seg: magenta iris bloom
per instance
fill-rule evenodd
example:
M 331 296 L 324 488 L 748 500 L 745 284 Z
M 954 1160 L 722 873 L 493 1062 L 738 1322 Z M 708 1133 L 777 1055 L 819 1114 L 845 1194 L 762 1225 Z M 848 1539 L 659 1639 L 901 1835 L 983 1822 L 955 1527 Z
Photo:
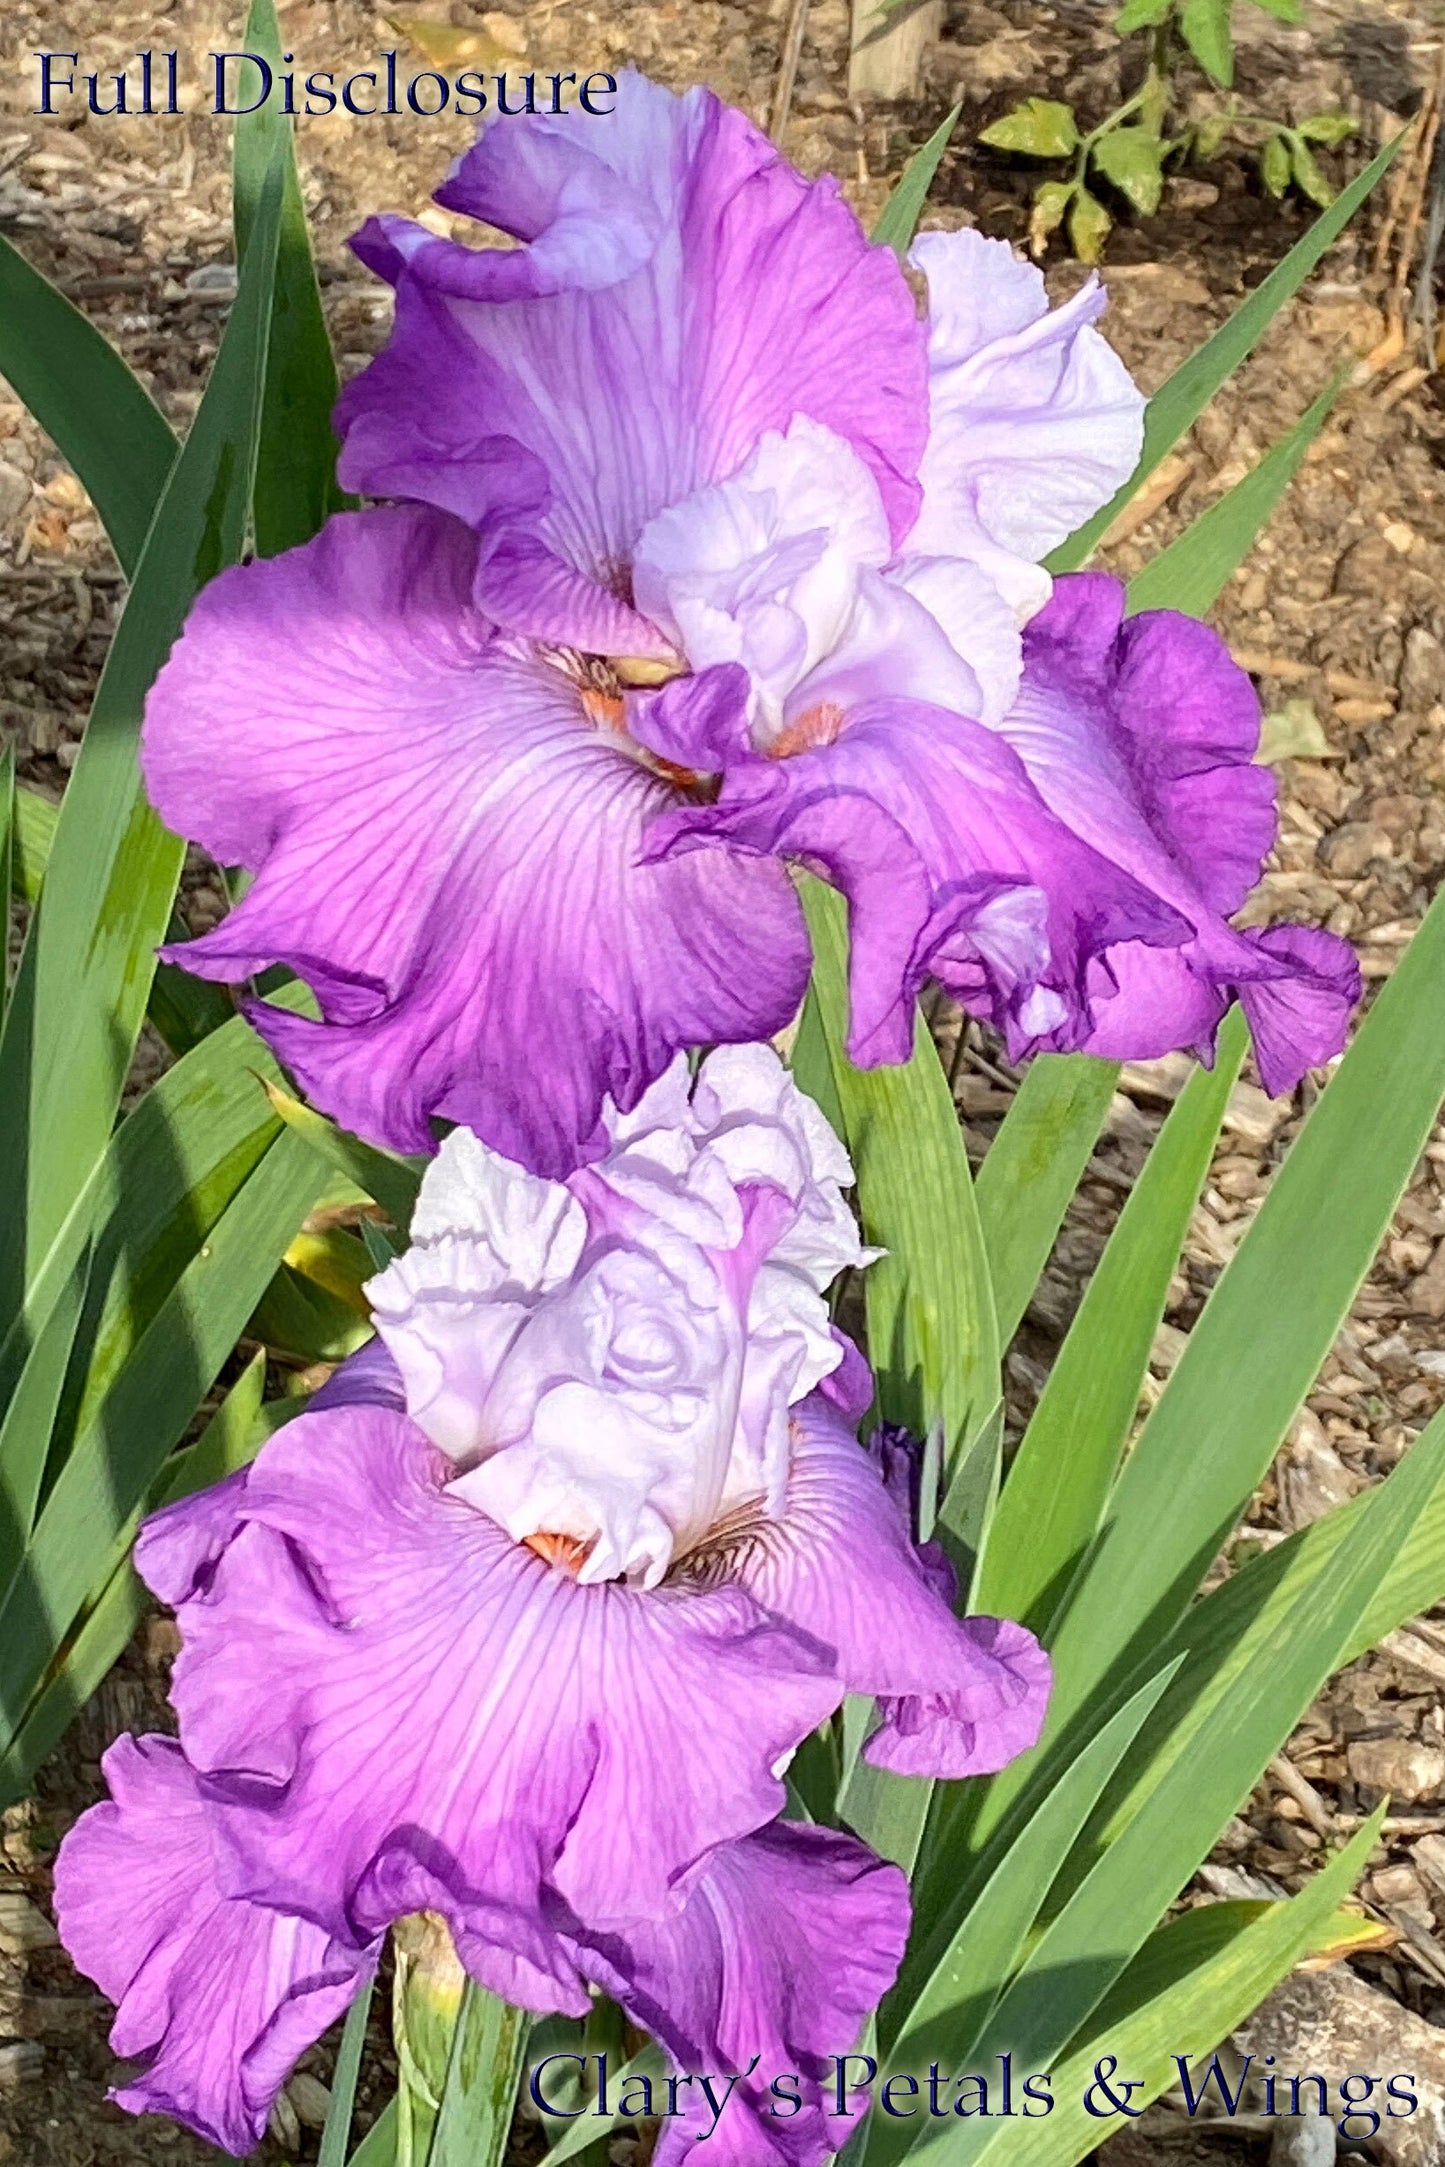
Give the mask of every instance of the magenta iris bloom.
M 855 1442 L 857 1355 L 831 1328 L 822 1289 L 842 1266 L 868 1262 L 841 1194 L 852 1173 L 840 1144 L 767 1048 L 714 1052 L 691 1091 L 681 1059 L 627 1117 L 607 1111 L 605 1153 L 565 1185 L 538 1179 L 457 1130 L 426 1175 L 410 1248 L 372 1286 L 380 1336 L 241 1474 L 147 1523 L 136 1561 L 183 1631 L 173 1688 L 180 1739 L 122 1740 L 106 1759 L 112 1794 L 68 1836 L 57 1865 L 56 1903 L 67 1948 L 119 2005 L 114 2045 L 143 2060 L 121 2103 L 170 2112 L 236 2151 L 255 2142 L 284 2073 L 368 1976 L 389 1922 L 422 1909 L 442 1915 L 471 1974 L 526 2008 L 582 2015 L 593 1983 L 617 1997 L 685 2071 L 757 2069 L 730 2109 L 728 2152 L 744 2164 L 818 2160 L 828 2145 L 818 2097 L 794 2120 L 767 2115 L 768 2082 L 846 2051 L 894 1975 L 909 1924 L 906 1880 L 849 1836 L 779 1820 L 788 1757 L 854 1691 L 878 1700 L 868 1760 L 905 1773 L 957 1776 L 997 1769 L 1038 1737 L 1048 1686 L 1048 1660 L 1020 1626 L 955 1615 L 876 1461 Z M 669 2123 L 669 2160 L 694 2132 Z
M 613 118 L 521 117 L 488 125 L 437 198 L 525 244 L 475 250 L 393 217 L 370 222 L 354 245 L 397 290 L 392 340 L 340 401 L 343 481 L 400 504 L 336 519 L 307 547 L 226 573 L 204 593 L 151 697 L 142 748 L 148 784 L 162 815 L 256 878 L 241 906 L 176 959 L 229 982 L 284 962 L 316 990 L 320 1020 L 252 1004 L 258 1026 L 317 1102 L 358 1132 L 402 1149 L 428 1149 L 440 1114 L 538 1171 L 561 1175 L 598 1150 L 603 1098 L 628 1108 L 682 1046 L 772 1036 L 798 1008 L 809 954 L 789 866 L 824 871 L 852 905 L 851 1054 L 864 1065 L 907 1056 L 913 995 L 931 974 L 1006 1035 L 1009 1047 L 1145 1055 L 1189 1045 L 1206 1057 L 1229 1000 L 1243 998 L 1272 1091 L 1338 1050 L 1358 981 L 1347 950 L 1310 929 L 1231 930 L 1274 834 L 1272 780 L 1255 764 L 1256 698 L 1214 635 L 1168 612 L 1121 624 L 1120 589 L 1101 577 L 1051 582 L 1040 561 L 1129 476 L 1141 443 L 1142 398 L 1097 330 L 1097 280 L 1050 313 L 1039 272 L 974 232 L 924 235 L 911 255 L 929 297 L 924 317 L 892 252 L 870 245 L 830 179 L 807 185 L 739 112 L 625 76 Z

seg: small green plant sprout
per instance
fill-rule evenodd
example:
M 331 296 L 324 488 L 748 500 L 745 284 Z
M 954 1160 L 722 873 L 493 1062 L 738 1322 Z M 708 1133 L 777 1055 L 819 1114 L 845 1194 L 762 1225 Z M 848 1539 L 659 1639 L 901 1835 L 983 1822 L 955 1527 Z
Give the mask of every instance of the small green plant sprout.
M 1127 0 L 1113 21 L 1121 37 L 1148 31 L 1151 49 L 1143 82 L 1135 93 L 1091 130 L 1082 130 L 1071 104 L 1032 96 L 981 133 L 982 144 L 1033 158 L 1073 161 L 1069 178 L 1043 180 L 1035 190 L 1029 232 L 1032 253 L 1042 256 L 1052 235 L 1063 227 L 1075 255 L 1089 264 L 1098 261 L 1115 218 L 1105 194 L 1121 197 L 1142 217 L 1158 209 L 1168 161 L 1210 161 L 1231 138 L 1254 150 L 1265 191 L 1278 200 L 1292 187 L 1323 208 L 1335 193 L 1315 157 L 1315 146 L 1336 147 L 1355 132 L 1356 123 L 1345 113 L 1323 112 L 1296 123 L 1241 111 L 1232 95 L 1220 109 L 1172 126 L 1179 72 L 1192 61 L 1219 90 L 1231 93 L 1234 79 L 1233 0 Z M 1267 13 L 1292 25 L 1304 21 L 1301 0 L 1253 0 Z
M 1097 262 L 1114 220 L 1110 211 L 1088 183 L 1102 177 L 1144 216 L 1157 209 L 1163 185 L 1165 157 L 1173 146 L 1162 132 L 1167 105 L 1167 83 L 1152 67 L 1142 88 L 1091 131 L 1081 132 L 1071 105 L 1033 97 L 984 131 L 980 140 L 991 147 L 1040 158 L 1073 158 L 1071 178 L 1045 181 L 1036 189 L 1030 225 L 1030 245 L 1035 255 L 1042 255 L 1051 235 L 1065 222 L 1072 251 L 1084 262 Z
M 1314 146 L 1336 148 L 1357 131 L 1357 124 L 1348 114 L 1324 111 L 1293 124 L 1272 116 L 1241 111 L 1233 99 L 1224 110 L 1206 115 L 1177 140 L 1184 155 L 1207 164 L 1230 138 L 1254 151 L 1263 188 L 1278 201 L 1292 186 L 1321 209 L 1333 202 L 1336 192 L 1315 157 Z
M 1334 199 L 1335 191 L 1320 167 L 1311 146 L 1336 147 L 1356 131 L 1356 122 L 1344 113 L 1323 113 L 1309 117 L 1297 126 L 1243 118 L 1235 124 L 1240 129 L 1257 126 L 1267 130 L 1259 155 L 1260 178 L 1272 197 L 1281 198 L 1291 184 L 1313 203 L 1325 208 Z

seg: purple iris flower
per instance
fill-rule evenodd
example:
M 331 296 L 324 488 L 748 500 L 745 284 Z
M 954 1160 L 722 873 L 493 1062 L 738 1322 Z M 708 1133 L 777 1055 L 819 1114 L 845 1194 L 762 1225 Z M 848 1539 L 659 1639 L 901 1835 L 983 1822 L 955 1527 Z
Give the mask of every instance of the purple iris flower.
M 142 753 L 154 803 L 217 857 L 257 875 L 240 908 L 174 956 L 200 974 L 235 982 L 280 961 L 311 983 L 320 1020 L 253 1003 L 253 1018 L 316 1101 L 358 1132 L 401 1149 L 430 1149 L 433 1115 L 457 1120 L 534 1170 L 560 1176 L 600 1149 L 603 1098 L 628 1108 L 682 1046 L 770 1037 L 798 1008 L 810 957 L 789 866 L 820 870 L 850 898 L 852 1056 L 864 1065 L 907 1056 L 912 997 L 930 974 L 1005 1033 L 1009 1047 L 1145 1055 L 1191 1045 L 1207 1058 L 1228 1001 L 1243 998 L 1272 1091 L 1338 1050 L 1359 981 L 1342 945 L 1309 929 L 1231 930 L 1274 834 L 1272 778 L 1254 763 L 1259 708 L 1217 637 L 1169 612 L 1121 623 L 1121 590 L 1102 577 L 1050 581 L 1040 561 L 1127 478 L 1139 453 L 1143 399 L 1094 325 L 1105 301 L 1096 279 L 1050 312 L 1039 272 L 973 231 L 925 234 L 911 252 L 925 315 L 892 251 L 870 245 L 830 179 L 807 185 L 744 117 L 701 89 L 681 98 L 629 74 L 612 117 L 526 116 L 490 123 L 438 192 L 441 205 L 517 237 L 517 248 L 472 248 L 395 217 L 370 221 L 354 246 L 397 290 L 394 334 L 338 408 L 345 484 L 400 503 L 336 519 L 305 548 L 227 572 L 203 594 L 150 699 Z
M 868 1262 L 841 1194 L 852 1173 L 840 1143 L 766 1047 L 713 1053 L 691 1090 L 680 1059 L 626 1116 L 607 1109 L 605 1153 L 564 1185 L 536 1178 L 458 1129 L 424 1179 L 411 1246 L 371 1286 L 380 1336 L 238 1475 L 146 1524 L 136 1562 L 183 1632 L 173 1685 L 180 1739 L 122 1740 L 106 1759 L 111 1794 L 70 1832 L 56 1867 L 57 1912 L 70 1953 L 119 2005 L 113 2044 L 143 2062 L 119 2100 L 172 2113 L 234 2151 L 256 2142 L 284 2073 L 370 1974 L 389 1923 L 422 1910 L 444 1918 L 463 1964 L 482 1983 L 533 2010 L 585 2014 L 593 1985 L 615 1996 L 685 2072 L 755 2069 L 730 2106 L 724 2149 L 747 2167 L 817 2161 L 828 2145 L 818 2092 L 792 2120 L 767 2114 L 769 2081 L 846 2051 L 894 1975 L 909 1924 L 905 1878 L 848 1835 L 779 1820 L 789 1755 L 853 1691 L 878 1699 L 868 1760 L 902 1772 L 956 1777 L 996 1769 L 1036 1740 L 1048 1689 L 1048 1660 L 1021 1626 L 952 1614 L 875 1462 L 855 1441 L 857 1359 L 831 1327 L 822 1289 L 842 1266 Z M 669 2122 L 668 2159 L 696 2132 Z

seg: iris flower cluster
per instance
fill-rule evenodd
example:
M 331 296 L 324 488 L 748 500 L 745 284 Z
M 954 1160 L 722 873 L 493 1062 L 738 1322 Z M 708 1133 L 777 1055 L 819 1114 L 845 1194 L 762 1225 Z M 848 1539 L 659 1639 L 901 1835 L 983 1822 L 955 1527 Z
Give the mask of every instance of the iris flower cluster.
M 142 746 L 148 789 L 165 819 L 253 880 L 237 909 L 172 959 L 226 982 L 285 964 L 315 992 L 312 1016 L 251 999 L 246 1012 L 318 1106 L 380 1145 L 433 1153 L 407 1249 L 369 1288 L 378 1334 L 239 1475 L 147 1523 L 136 1563 L 183 1632 L 173 1691 L 180 1736 L 121 1740 L 106 1759 L 110 1795 L 66 1839 L 55 1886 L 68 1947 L 119 2007 L 113 2045 L 139 2062 L 121 2103 L 171 2112 L 232 2151 L 254 2144 L 287 2071 L 372 1974 L 391 1922 L 436 1913 L 472 1976 L 527 2009 L 583 2015 L 600 1988 L 657 2038 L 680 2071 L 756 2068 L 726 2140 L 742 2167 L 811 2166 L 828 2147 L 819 2096 L 790 2119 L 768 2113 L 767 2079 L 847 2051 L 896 1972 L 909 1922 L 905 1878 L 851 1836 L 782 1817 L 789 1756 L 853 1692 L 876 1700 L 871 1763 L 933 1778 L 994 1771 L 1036 1739 L 1048 1662 L 1022 1627 L 953 1613 L 947 1563 L 916 1541 L 896 1436 L 856 1442 L 871 1383 L 823 1298 L 840 1270 L 863 1267 L 844 1148 L 765 1043 L 794 1017 L 810 965 L 793 869 L 820 872 L 849 899 L 851 1055 L 861 1066 L 907 1058 L 917 991 L 932 978 L 1026 1053 L 1208 1054 L 1227 1005 L 1242 1001 L 1272 1090 L 1338 1050 L 1358 983 L 1347 949 L 1312 928 L 1232 926 L 1275 833 L 1253 689 L 1211 632 L 1169 612 L 1126 618 L 1116 581 L 1049 577 L 1041 560 L 1129 476 L 1141 446 L 1142 398 L 1097 330 L 1098 283 L 1051 311 L 1038 272 L 972 231 L 920 238 L 906 269 L 866 238 L 830 180 L 807 184 L 737 111 L 626 76 L 612 116 L 523 116 L 489 123 L 436 199 L 519 244 L 470 248 L 395 217 L 371 220 L 353 245 L 397 293 L 392 337 L 340 401 L 341 481 L 369 500 L 298 549 L 224 573 L 204 592 L 150 697 Z M 696 2135 L 683 2117 L 661 2139 L 663 2166 Z
M 472 1976 L 527 2008 L 582 2015 L 601 1986 L 693 2072 L 755 2067 L 739 2099 L 760 2109 L 773 2073 L 810 2070 L 847 2047 L 897 1969 L 909 1921 L 906 1881 L 849 1836 L 779 1819 L 790 1755 L 853 1692 L 876 1696 L 881 1717 L 864 1756 L 887 1770 L 958 1776 L 996 1769 L 1037 1737 L 1047 1692 L 1048 1662 L 1022 1627 L 952 1614 L 946 1564 L 914 1546 L 894 1467 L 855 1441 L 871 1387 L 860 1356 L 832 1327 L 822 1291 L 842 1268 L 868 1262 L 842 1193 L 852 1171 L 837 1138 L 766 1046 L 716 1050 L 691 1084 L 681 1056 L 626 1117 L 608 1110 L 606 1153 L 561 1183 L 534 1176 L 458 1127 L 425 1174 L 410 1248 L 370 1285 L 379 1334 L 241 1474 L 152 1518 L 135 1560 L 184 1636 L 172 1687 L 181 1735 L 119 1742 L 105 1763 L 113 1798 L 81 1819 L 57 1861 L 56 1900 L 71 1953 L 119 2004 L 116 2049 L 146 2057 L 122 2104 L 168 2110 L 235 2151 L 250 2148 L 286 2071 L 373 1972 L 388 1924 L 417 1911 L 440 1915 Z M 743 2157 L 815 2159 L 826 2147 L 817 2100 L 774 2142 L 755 2113 Z

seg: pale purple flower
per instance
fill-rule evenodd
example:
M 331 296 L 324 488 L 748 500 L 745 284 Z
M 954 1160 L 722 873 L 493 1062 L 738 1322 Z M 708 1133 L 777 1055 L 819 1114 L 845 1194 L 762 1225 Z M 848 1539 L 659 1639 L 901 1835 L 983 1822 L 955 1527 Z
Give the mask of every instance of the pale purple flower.
M 1178 946 L 1122 945 L 1091 965 L 1089 1030 L 1079 1044 L 1110 1059 L 1150 1058 L 1184 1045 L 1208 1058 L 1217 1026 L 1233 996 L 1244 1007 L 1262 1080 L 1272 1093 L 1291 1089 L 1305 1067 L 1321 1064 L 1338 1052 L 1362 981 L 1350 946 L 1318 929 L 1287 924 L 1240 932 L 1227 922 L 1242 906 L 1275 839 L 1276 793 L 1272 770 L 1256 762 L 1260 714 L 1252 687 L 1210 630 L 1173 613 L 1149 612 L 1121 623 L 1123 596 L 1117 581 L 1095 574 L 1058 582 L 1052 602 L 1026 627 L 1024 684 L 1004 728 L 1050 808 L 1066 813 L 1077 832 L 1174 907 L 1189 924 L 1191 936 Z
M 109 2042 L 117 2055 L 139 2060 L 138 2072 L 110 2094 L 126 2110 L 169 2114 L 228 2150 L 243 2154 L 259 2143 L 272 2102 L 300 2055 L 331 2025 L 374 1971 L 381 1942 L 359 1947 L 351 1935 L 336 1939 L 298 1913 L 228 1894 L 218 1878 L 208 1797 L 180 1746 L 171 1737 L 120 1737 L 101 1763 L 111 1796 L 84 1815 L 63 1843 L 56 1865 L 55 1900 L 71 1958 L 119 2005 Z
M 237 1477 L 147 1523 L 136 1563 L 182 1628 L 173 1688 L 181 1740 L 122 1741 L 106 1762 L 114 1797 L 78 1823 L 57 1863 L 57 1903 L 66 1945 L 118 2004 L 116 2047 L 145 2059 L 122 2102 L 165 2108 L 234 2150 L 254 2142 L 284 2071 L 367 1975 L 389 1922 L 422 1909 L 442 1915 L 471 1974 L 525 2007 L 584 2015 L 592 1982 L 614 1994 L 686 2070 L 760 2065 L 730 2124 L 728 2146 L 745 2163 L 818 2160 L 827 2143 L 816 2099 L 796 2122 L 766 2116 L 768 2081 L 845 2051 L 894 1975 L 908 1926 L 907 1883 L 849 1836 L 778 1822 L 789 1755 L 853 1691 L 879 1701 L 868 1760 L 905 1772 L 954 1777 L 998 1768 L 1037 1738 L 1048 1686 L 1048 1660 L 1020 1626 L 953 1615 L 853 1427 L 861 1402 L 821 1291 L 842 1266 L 867 1262 L 841 1193 L 852 1174 L 840 1145 L 767 1048 L 713 1053 L 690 1090 L 681 1061 L 626 1116 L 607 1111 L 604 1154 L 564 1185 L 535 1178 L 458 1130 L 425 1176 L 412 1247 L 372 1284 L 384 1353 L 366 1350 Z M 672 2124 L 667 2158 L 689 2143 Z
M 599 1149 L 602 1100 L 629 1107 L 681 1046 L 769 1037 L 797 1010 L 809 955 L 789 864 L 823 870 L 852 904 L 851 1053 L 862 1064 L 907 1056 L 913 995 L 931 974 L 1006 1034 L 1010 1050 L 1209 1048 L 1224 1005 L 1246 991 L 1271 1089 L 1338 1048 L 1355 980 L 1340 944 L 1297 929 L 1240 938 L 1227 925 L 1274 834 L 1253 692 L 1213 636 L 1167 613 L 1120 633 L 1118 594 L 1097 580 L 1052 584 L 1040 560 L 1128 477 L 1141 443 L 1142 398 L 1094 325 L 1105 301 L 1096 279 L 1051 313 L 1038 271 L 974 232 L 923 235 L 911 258 L 929 293 L 923 318 L 892 251 L 870 246 L 830 179 L 807 185 L 741 115 L 699 90 L 681 99 L 629 74 L 612 118 L 525 116 L 488 125 L 438 193 L 445 207 L 508 230 L 525 246 L 472 249 L 396 217 L 371 221 L 355 246 L 397 291 L 394 335 L 339 405 L 343 481 L 406 505 L 337 518 L 306 548 L 227 572 L 203 594 L 149 701 L 142 756 L 155 804 L 219 858 L 257 873 L 240 908 L 176 957 L 200 973 L 234 982 L 280 961 L 315 988 L 321 1020 L 253 1003 L 248 1012 L 317 1102 L 357 1131 L 403 1149 L 430 1149 L 433 1115 L 460 1121 L 533 1170 L 560 1176 Z

